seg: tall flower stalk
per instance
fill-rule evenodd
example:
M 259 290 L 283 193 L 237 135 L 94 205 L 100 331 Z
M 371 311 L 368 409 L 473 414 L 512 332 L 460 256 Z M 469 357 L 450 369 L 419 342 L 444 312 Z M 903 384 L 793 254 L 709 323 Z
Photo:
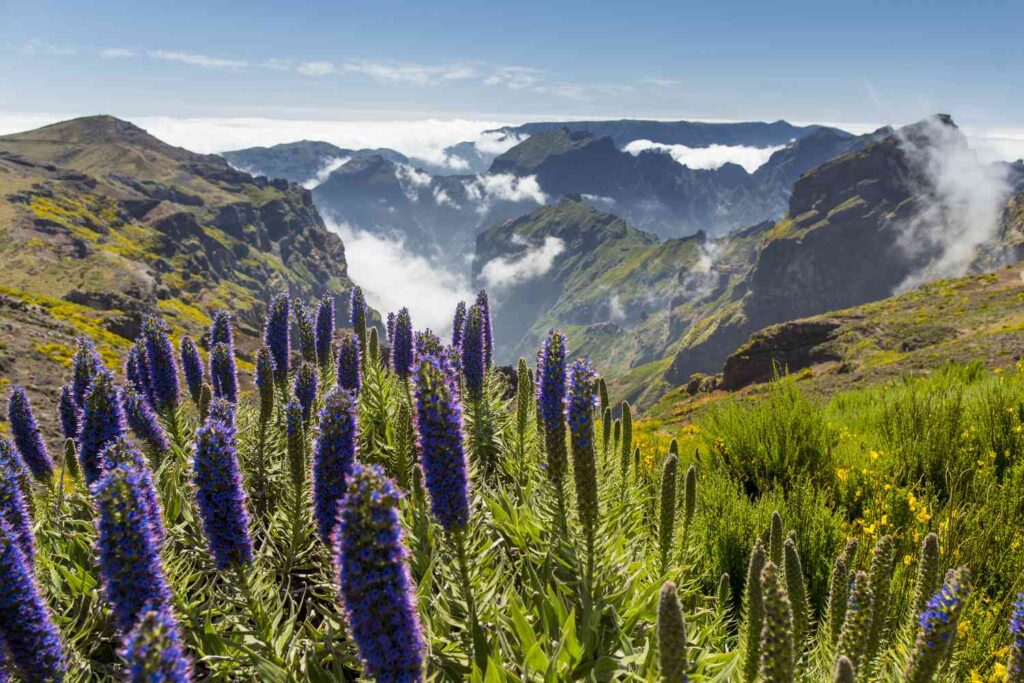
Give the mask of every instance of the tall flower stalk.
M 124 435 L 126 427 L 120 390 L 114 385 L 112 376 L 107 370 L 101 370 L 95 377 L 85 403 L 79 447 L 79 457 L 86 483 L 91 485 L 99 479 L 102 468 L 100 456 L 104 448 Z
M 40 592 L 30 563 L 22 551 L 22 546 L 18 533 L 4 520 L 0 520 L 0 640 L 15 671 L 26 681 L 62 681 L 67 672 L 68 664 L 61 638 L 47 605 Z
M 80 408 L 84 408 L 86 396 L 95 376 L 103 367 L 103 363 L 92 341 L 81 337 L 76 340 L 76 351 L 72 358 L 72 385 L 75 402 Z
M 230 346 L 222 341 L 213 346 L 210 356 L 210 373 L 214 397 L 224 399 L 232 403 L 236 403 L 238 398 L 238 383 L 235 359 Z
M 743 663 L 743 680 L 749 683 L 755 680 L 759 669 L 760 657 L 761 632 L 764 621 L 764 601 L 760 577 L 766 561 L 766 554 L 759 538 L 750 556 L 746 580 L 744 600 L 744 616 L 745 620 L 744 641 L 745 648 Z
M 236 438 L 233 407 L 221 399 L 213 399 L 207 421 L 197 432 L 194 459 L 194 476 L 197 503 L 210 550 L 219 570 L 251 563 L 253 558 L 252 544 L 249 533 L 249 517 L 236 450 Z
M 145 611 L 170 605 L 171 594 L 160 558 L 158 539 L 154 536 L 150 509 L 146 499 L 144 475 L 139 469 L 123 464 L 117 464 L 107 469 L 95 486 L 93 494 L 97 507 L 97 520 L 99 561 L 106 599 L 111 606 L 115 624 L 123 635 L 130 632 Z
M 848 658 L 852 665 L 855 672 L 859 673 L 867 650 L 871 626 L 871 607 L 873 599 L 873 593 L 868 575 L 864 572 L 857 572 L 850 590 L 844 623 L 841 630 L 836 648 L 837 657 L 844 656 Z
M 457 382 L 452 369 L 444 357 L 436 354 L 427 354 L 417 359 L 414 392 L 416 406 L 415 421 L 420 458 L 426 487 L 429 493 L 431 513 L 435 520 L 445 531 L 457 560 L 463 596 L 467 604 L 471 629 L 470 642 L 475 642 L 473 635 L 478 628 L 476 605 L 471 583 L 466 543 L 469 526 L 469 481 L 467 464 L 462 445 L 462 415 Z
M 265 510 L 266 499 L 267 465 L 266 461 L 268 433 L 274 410 L 275 398 L 275 364 L 269 347 L 261 346 L 257 353 L 254 382 L 258 393 L 257 446 L 252 486 L 254 505 L 259 513 Z
M 660 564 L 660 571 L 664 575 L 668 570 L 675 533 L 677 483 L 678 475 L 678 457 L 674 454 L 668 454 L 663 464 L 661 480 L 660 511 L 659 534 Z
M 467 313 L 466 301 L 460 301 L 457 305 L 453 318 L 452 339 L 452 346 L 456 348 L 461 346 L 464 324 Z
M 950 653 L 964 602 L 970 594 L 970 574 L 964 567 L 950 573 L 940 591 L 930 599 L 920 617 L 918 634 L 905 671 L 905 682 L 910 683 L 926 683 L 931 682 L 939 669 Z
M 473 460 L 482 470 L 487 477 L 495 473 L 497 456 L 494 442 L 493 423 L 494 418 L 484 394 L 484 385 L 486 368 L 485 359 L 485 344 L 482 315 L 479 306 L 475 305 L 469 309 L 465 320 L 460 351 L 460 365 L 463 375 L 467 411 L 472 430 L 472 436 L 470 443 Z
M 293 312 L 298 335 L 299 349 L 303 362 L 316 366 L 317 361 L 316 336 L 313 322 L 306 307 L 300 299 L 296 298 L 293 302 Z
M 567 465 L 566 442 L 566 426 L 564 416 L 564 408 L 566 392 L 566 360 L 565 337 L 560 331 L 552 330 L 544 342 L 538 360 L 539 369 L 541 373 L 538 390 L 538 402 L 544 433 L 547 473 L 548 478 L 554 489 L 556 499 L 559 528 L 564 532 L 566 525 L 565 492 L 564 488 Z
M 35 542 L 32 529 L 32 521 L 29 514 L 28 501 L 23 492 L 23 480 L 24 476 L 21 463 L 15 450 L 5 437 L 0 436 L 0 519 L 8 524 L 27 562 L 32 566 L 35 558 Z
M 144 613 L 126 638 L 122 655 L 128 665 L 127 680 L 131 683 L 187 683 L 192 680 L 191 663 L 186 653 L 179 631 L 177 619 L 169 606 L 152 609 Z
M 326 399 L 320 413 L 320 431 L 313 449 L 313 497 L 318 530 L 323 543 L 328 544 L 332 542 L 337 519 L 338 506 L 343 498 L 354 465 L 358 430 L 357 401 L 353 392 L 345 389 L 335 389 Z
M 191 399 L 195 405 L 199 406 L 202 386 L 205 381 L 205 375 L 202 360 L 196 344 L 190 336 L 186 335 L 181 338 L 180 345 L 180 353 L 183 373 Z
M 335 298 L 333 292 L 327 291 L 323 295 L 317 308 L 315 334 L 315 342 L 317 361 L 321 371 L 321 375 L 326 383 L 333 358 L 333 335 L 336 324 L 335 307 Z
M 161 456 L 170 451 L 170 444 L 163 429 L 156 415 L 148 403 L 130 384 L 122 390 L 123 407 L 127 424 L 138 438 L 142 439 L 152 450 L 156 455 Z
M 675 583 L 666 580 L 660 591 L 657 614 L 657 632 L 660 669 L 662 683 L 678 683 L 686 680 L 686 674 L 689 668 L 687 654 L 686 627 L 682 609 L 678 597 Z
M 346 495 L 341 505 L 335 539 L 337 572 L 348 624 L 368 675 L 379 681 L 416 683 L 422 681 L 425 645 L 417 610 L 414 585 L 407 565 L 408 557 L 398 512 L 399 491 L 377 466 L 354 465 Z
M 352 334 L 346 334 L 340 340 L 337 357 L 337 387 L 358 392 L 361 386 L 362 376 L 362 368 L 361 357 L 358 340 Z
M 475 301 L 475 306 L 479 309 L 481 321 L 481 326 L 483 341 L 483 356 L 485 368 L 490 369 L 493 363 L 493 350 L 494 346 L 493 331 L 488 296 L 486 290 L 481 290 L 478 294 Z
M 290 303 L 287 295 L 282 293 L 274 297 L 269 306 L 264 329 L 264 344 L 270 351 L 275 370 L 274 377 L 280 393 L 284 396 L 288 378 L 291 348 L 290 335 Z
M 367 334 L 366 305 L 363 293 L 360 287 L 356 286 L 351 291 L 349 301 L 350 324 L 358 341 L 359 349 L 359 357 L 362 363 L 361 367 L 365 367 L 365 361 L 367 354 Z
M 569 428 L 572 453 L 578 518 L 585 534 L 588 583 L 592 584 L 594 568 L 594 545 L 599 513 L 597 466 L 594 442 L 595 435 L 593 413 L 596 400 L 596 374 L 586 359 L 578 359 L 572 365 L 569 372 L 569 388 L 566 406 L 566 418 Z
M 58 407 L 62 436 L 66 439 L 77 441 L 81 426 L 81 410 L 76 402 L 74 398 L 73 387 L 69 384 L 65 384 L 61 389 Z
M 790 683 L 794 680 L 795 656 L 793 617 L 789 598 L 782 582 L 779 569 L 774 563 L 768 562 L 762 570 L 760 579 L 764 605 L 764 621 L 761 633 L 760 656 L 760 682 L 765 683 Z
M 23 387 L 15 386 L 11 391 L 8 402 L 8 417 L 11 431 L 16 445 L 25 463 L 36 480 L 49 485 L 53 480 L 54 470 L 53 463 L 42 437 L 41 431 L 33 413 L 29 399 Z
M 407 308 L 402 308 L 398 313 L 395 319 L 394 329 L 390 344 L 391 368 L 400 379 L 406 380 L 411 372 L 413 361 L 413 329 L 410 315 Z

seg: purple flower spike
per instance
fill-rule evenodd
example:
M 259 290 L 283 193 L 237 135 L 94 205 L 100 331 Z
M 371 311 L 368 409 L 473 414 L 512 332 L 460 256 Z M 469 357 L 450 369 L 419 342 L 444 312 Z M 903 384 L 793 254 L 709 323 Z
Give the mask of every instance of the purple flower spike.
M 136 435 L 159 453 L 166 453 L 170 451 L 170 446 L 163 428 L 149 404 L 141 397 L 133 387 L 127 386 L 122 391 L 123 408 L 127 424 Z
M 479 400 L 483 390 L 486 359 L 482 312 L 478 304 L 470 308 L 464 323 L 461 348 L 461 366 L 464 376 L 467 391 L 472 399 Z
M 403 543 L 403 533 L 397 508 L 400 492 L 377 466 L 354 465 L 347 494 L 341 505 L 336 536 L 337 560 L 340 589 L 352 635 L 369 676 L 382 683 L 420 683 L 423 679 L 424 640 L 418 616 L 414 586 L 407 564 L 408 552 Z
M 129 384 L 152 405 L 156 406 L 150 376 L 150 371 L 143 341 L 137 341 L 130 350 L 125 365 L 125 374 Z
M 205 379 L 202 360 L 195 342 L 187 335 L 182 337 L 180 345 L 180 352 L 183 372 L 189 392 L 194 404 L 199 405 L 202 388 Z
M 462 334 L 467 312 L 467 307 L 465 301 L 461 301 L 457 304 L 453 320 L 452 339 L 452 346 L 458 348 L 462 342 Z
M 81 423 L 81 411 L 75 400 L 73 386 L 68 383 L 62 387 L 59 400 L 59 414 L 61 425 L 63 435 L 65 439 L 77 440 L 79 435 Z
M 213 347 L 210 356 L 210 373 L 213 386 L 213 393 L 215 397 L 222 398 L 232 403 L 236 403 L 238 395 L 238 384 L 235 359 L 230 347 L 226 343 L 220 342 Z
M 12 444 L 4 437 L 0 435 L 0 519 L 9 524 L 28 563 L 33 564 L 35 556 L 35 544 L 32 529 L 32 523 L 22 488 L 23 479 L 25 476 L 21 462 Z
M 177 620 L 169 606 L 165 606 L 144 613 L 126 638 L 123 656 L 129 667 L 127 680 L 131 683 L 187 683 L 192 680 L 191 664 L 182 644 Z
M 441 354 L 444 348 L 438 336 L 430 329 L 415 332 L 414 339 L 414 350 L 416 361 L 423 357 Z
M 13 668 L 25 681 L 62 681 L 67 671 L 67 663 L 60 636 L 45 601 L 41 595 L 30 563 L 22 551 L 18 534 L 6 521 L 0 520 L 0 608 L 0 637 Z
M 169 338 L 165 325 L 158 318 L 149 317 L 144 321 L 142 329 L 155 408 L 159 411 L 169 411 L 176 408 L 179 397 L 179 384 L 176 359 L 173 346 Z
M 97 508 L 97 543 L 100 567 L 105 596 L 112 609 L 115 625 L 124 634 L 129 633 L 143 614 L 150 609 L 163 607 L 170 604 L 171 595 L 160 558 L 158 539 L 153 535 L 150 510 L 146 501 L 144 473 L 138 469 L 124 464 L 117 464 L 106 470 L 93 488 L 93 495 Z
M 273 410 L 274 402 L 274 385 L 275 365 L 270 350 L 264 345 L 257 353 L 254 383 L 257 387 L 260 399 L 260 421 L 265 424 L 269 419 Z
M 317 360 L 316 340 L 314 327 L 306 308 L 302 303 L 300 299 L 295 299 L 293 304 L 300 349 L 303 360 L 308 363 L 315 364 Z
M 72 360 L 72 384 L 75 401 L 80 408 L 84 407 L 85 399 L 94 377 L 104 366 L 92 342 L 81 337 L 76 340 L 77 348 Z
M 316 321 L 315 338 L 317 361 L 321 367 L 328 367 L 333 353 L 332 346 L 334 330 L 336 326 L 335 301 L 333 293 L 328 291 L 322 297 L 317 310 Z
M 415 387 L 417 436 L 426 487 L 430 494 L 431 509 L 434 517 L 445 530 L 450 531 L 466 528 L 469 517 L 469 499 L 467 467 L 462 442 L 462 415 L 457 384 L 447 361 L 436 355 L 429 355 L 418 360 Z
M 481 290 L 478 294 L 476 300 L 476 304 L 480 309 L 483 335 L 485 368 L 490 369 L 492 365 L 493 355 L 493 332 L 489 304 L 489 299 L 485 290 Z
M 34 417 L 28 397 L 23 387 L 15 386 L 11 392 L 8 403 L 8 416 L 10 427 L 14 440 L 23 460 L 36 480 L 45 483 L 51 481 L 54 473 L 53 463 L 42 437 L 40 429 Z
M 355 452 L 358 433 L 357 401 L 354 392 L 338 388 L 328 396 L 320 413 L 320 431 L 313 450 L 313 493 L 318 529 L 322 541 L 326 544 L 331 543 L 337 520 L 338 506 L 345 494 L 347 481 L 355 461 Z
M 340 341 L 337 359 L 337 383 L 340 388 L 359 391 L 361 383 L 361 370 L 359 342 L 352 334 L 346 334 Z
M 318 385 L 317 379 L 317 375 L 312 365 L 308 363 L 304 362 L 296 372 L 293 390 L 295 396 L 302 408 L 302 415 L 303 421 L 308 422 L 311 416 L 313 404 L 316 398 Z
M 104 471 L 119 467 L 131 468 L 139 473 L 138 486 L 138 492 L 148 517 L 151 532 L 156 543 L 159 548 L 166 536 L 163 520 L 163 516 L 158 494 L 146 461 L 141 452 L 126 438 L 121 438 L 107 446 L 101 455 Z
M 93 382 L 92 389 L 86 398 L 83 415 L 79 451 L 79 458 L 86 481 L 90 485 L 99 479 L 102 468 L 100 454 L 105 447 L 125 434 L 125 420 L 120 392 L 113 382 L 112 374 L 105 370 L 97 374 Z
M 275 380 L 278 384 L 287 382 L 289 368 L 290 346 L 290 330 L 289 326 L 290 310 L 290 303 L 286 294 L 279 294 L 272 301 L 269 307 L 264 332 L 264 343 L 270 350 L 275 366 Z
M 392 368 L 400 378 L 405 379 L 409 376 L 413 362 L 413 332 L 411 318 L 407 308 L 402 308 L 396 316 L 391 346 Z
M 541 419 L 543 423 L 547 458 L 548 475 L 552 482 L 559 483 L 563 480 L 567 465 L 566 442 L 566 429 L 564 413 L 566 390 L 566 361 L 565 338 L 561 332 L 552 329 L 543 345 L 538 360 L 540 375 L 538 398 Z
M 253 560 L 251 539 L 249 533 L 249 515 L 246 508 L 246 499 L 236 452 L 236 438 L 232 406 L 221 399 L 211 401 L 210 416 L 205 424 L 197 431 L 194 464 L 197 501 L 205 532 L 218 569 L 247 564 Z

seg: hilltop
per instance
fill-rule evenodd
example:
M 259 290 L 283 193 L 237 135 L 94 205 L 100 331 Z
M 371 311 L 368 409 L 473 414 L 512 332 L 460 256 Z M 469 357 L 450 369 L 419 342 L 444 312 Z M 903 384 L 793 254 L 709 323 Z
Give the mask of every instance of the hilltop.
M 219 156 L 197 154 L 164 143 L 134 125 L 107 115 L 71 120 L 33 131 L 0 137 L 0 317 L 5 332 L 0 350 L 0 375 L 53 399 L 60 387 L 56 380 L 71 354 L 73 337 L 84 334 L 97 340 L 108 361 L 137 335 L 142 313 L 157 312 L 178 330 L 201 337 L 207 327 L 209 310 L 232 309 L 238 321 L 240 355 L 244 362 L 250 358 L 269 296 L 281 290 L 310 299 L 329 291 L 341 296 L 351 288 L 342 241 L 326 229 L 307 190 L 283 180 L 272 181 L 235 170 Z

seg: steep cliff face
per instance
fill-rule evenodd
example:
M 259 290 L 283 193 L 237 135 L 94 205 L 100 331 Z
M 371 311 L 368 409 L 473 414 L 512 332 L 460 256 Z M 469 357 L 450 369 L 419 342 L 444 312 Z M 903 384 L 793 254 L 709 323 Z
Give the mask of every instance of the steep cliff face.
M 129 123 L 110 117 L 87 117 L 0 139 L 0 293 L 6 313 L 28 310 L 34 314 L 16 322 L 21 333 L 6 335 L 0 353 L 12 367 L 2 374 L 51 394 L 60 387 L 52 378 L 73 351 L 68 340 L 76 333 L 96 338 L 103 352 L 122 351 L 137 334 L 142 313 L 157 312 L 179 330 L 203 336 L 212 310 L 228 307 L 236 314 L 239 330 L 238 346 L 244 363 L 258 337 L 267 299 L 279 290 L 310 299 L 329 291 L 341 296 L 351 288 L 342 241 L 324 227 L 308 191 L 282 180 L 271 181 L 234 170 L 222 159 L 169 146 Z M 42 328 L 32 321 L 50 319 Z
M 966 145 L 950 118 L 941 115 L 882 137 L 864 148 L 828 161 L 795 182 L 787 216 L 766 233 L 747 281 L 749 287 L 733 313 L 718 322 L 713 333 L 698 339 L 685 337 L 665 377 L 671 384 L 683 384 L 692 372 L 717 373 L 730 352 L 758 329 L 780 322 L 885 299 L 928 270 L 950 245 L 934 238 L 935 232 L 956 238 L 957 230 L 972 231 L 974 226 L 959 226 L 946 213 L 948 200 L 927 168 L 915 156 L 915 151 L 933 146 L 936 128 L 956 145 Z M 1012 258 L 1014 202 L 1008 205 L 1002 239 L 993 236 L 977 247 L 978 258 L 995 248 L 1005 258 Z

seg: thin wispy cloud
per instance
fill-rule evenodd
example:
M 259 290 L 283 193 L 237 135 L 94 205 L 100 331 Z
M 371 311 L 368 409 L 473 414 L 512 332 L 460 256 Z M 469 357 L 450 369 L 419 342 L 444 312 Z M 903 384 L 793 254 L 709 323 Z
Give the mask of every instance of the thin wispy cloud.
M 22 52 L 31 55 L 58 56 L 67 56 L 77 54 L 78 49 L 72 46 L 60 45 L 41 40 L 30 40 L 22 46 Z
M 314 61 L 312 62 L 304 62 L 297 67 L 297 72 L 303 76 L 316 77 L 324 76 L 334 73 L 336 68 L 332 63 L 323 61 Z
M 363 61 L 346 63 L 340 69 L 346 73 L 366 75 L 379 82 L 392 83 L 406 83 L 418 85 L 432 85 L 448 81 L 453 81 L 473 78 L 478 75 L 476 69 L 470 66 L 460 65 L 438 66 L 431 66 L 412 64 L 395 64 Z
M 544 71 L 535 68 L 515 66 L 498 67 L 492 74 L 485 78 L 484 83 L 489 86 L 503 86 L 513 90 L 526 90 L 540 83 L 543 78 Z
M 135 56 L 135 52 L 132 50 L 124 48 L 105 48 L 100 51 L 101 58 L 110 59 L 129 58 Z
M 248 61 L 215 57 L 203 54 L 163 50 L 152 50 L 148 52 L 151 57 L 162 60 L 181 63 L 208 68 L 240 68 L 248 65 Z
M 681 81 L 675 79 L 658 77 L 644 77 L 640 82 L 646 85 L 665 89 L 674 88 L 681 85 Z

